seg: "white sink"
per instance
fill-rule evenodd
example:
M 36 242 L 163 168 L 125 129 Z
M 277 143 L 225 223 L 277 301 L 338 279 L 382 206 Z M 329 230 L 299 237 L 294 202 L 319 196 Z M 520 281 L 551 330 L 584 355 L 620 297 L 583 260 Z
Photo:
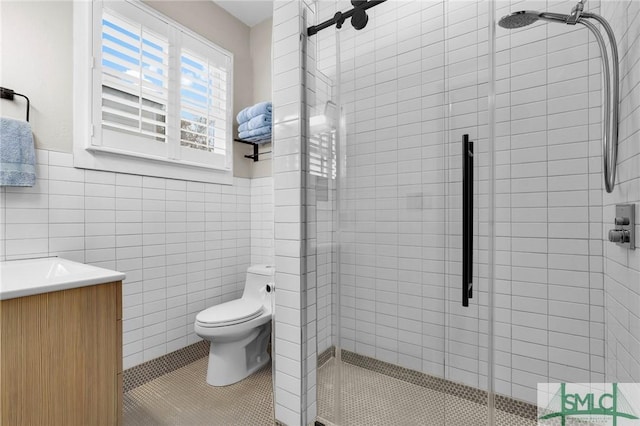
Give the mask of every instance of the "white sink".
M 123 280 L 126 277 L 124 273 L 84 264 L 57 257 L 17 260 L 0 262 L 0 300 L 8 299 L 86 286 Z

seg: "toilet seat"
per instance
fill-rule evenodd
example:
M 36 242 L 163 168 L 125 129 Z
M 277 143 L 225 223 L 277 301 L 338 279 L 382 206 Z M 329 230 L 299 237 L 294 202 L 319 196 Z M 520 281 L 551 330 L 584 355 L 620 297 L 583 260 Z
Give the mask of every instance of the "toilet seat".
M 257 301 L 246 299 L 237 299 L 214 306 L 200 312 L 196 317 L 196 321 L 203 327 L 222 327 L 242 323 L 258 317 L 262 314 L 264 309 L 263 304 Z

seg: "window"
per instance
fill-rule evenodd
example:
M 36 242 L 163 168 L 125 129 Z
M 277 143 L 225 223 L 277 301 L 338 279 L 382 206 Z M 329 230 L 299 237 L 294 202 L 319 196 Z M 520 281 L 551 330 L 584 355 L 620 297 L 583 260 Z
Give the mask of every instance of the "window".
M 205 46 L 200 45 L 196 40 L 186 40 L 180 56 L 180 78 L 181 90 L 180 119 L 180 144 L 183 157 L 195 162 L 200 155 L 210 153 L 226 153 L 229 139 L 227 129 L 231 127 L 231 120 L 227 120 L 228 103 L 227 96 L 227 73 L 224 67 L 219 65 L 218 61 L 212 60 L 214 52 L 209 52 L 209 56 L 197 53 L 205 51 Z
M 110 146 L 124 150 L 161 155 L 167 144 L 167 115 L 169 100 L 169 43 L 166 24 L 151 21 L 146 25 L 137 24 L 134 19 L 146 18 L 144 15 L 137 16 L 129 11 L 134 20 L 118 16 L 117 11 L 113 11 L 104 6 L 100 31 L 101 48 L 97 58 L 101 58 L 100 65 L 99 93 L 93 94 L 97 98 L 101 98 L 100 112 L 101 135 L 95 137 L 97 145 Z M 124 12 L 128 8 L 117 8 Z
M 76 137 L 74 148 L 77 166 L 133 173 L 188 179 L 220 182 L 220 175 L 231 175 L 232 160 L 231 117 L 232 58 L 230 54 L 139 2 L 119 0 L 107 2 L 95 1 L 87 5 L 73 4 L 76 25 L 84 7 L 86 14 L 93 17 L 90 31 L 93 41 L 93 46 L 85 46 L 91 55 L 91 69 L 88 77 L 90 118 L 89 137 Z M 82 55 L 82 48 L 75 47 L 75 56 Z

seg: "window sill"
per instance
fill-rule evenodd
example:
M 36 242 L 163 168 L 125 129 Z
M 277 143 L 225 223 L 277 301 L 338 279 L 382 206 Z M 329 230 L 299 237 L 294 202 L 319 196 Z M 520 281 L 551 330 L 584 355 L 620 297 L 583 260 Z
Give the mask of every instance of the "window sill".
M 78 168 L 98 170 L 146 176 L 158 177 L 190 181 L 195 181 L 229 185 L 233 184 L 233 170 L 205 166 L 185 161 L 174 160 L 143 154 L 127 152 L 111 148 L 97 147 L 81 148 L 74 148 L 74 167 Z

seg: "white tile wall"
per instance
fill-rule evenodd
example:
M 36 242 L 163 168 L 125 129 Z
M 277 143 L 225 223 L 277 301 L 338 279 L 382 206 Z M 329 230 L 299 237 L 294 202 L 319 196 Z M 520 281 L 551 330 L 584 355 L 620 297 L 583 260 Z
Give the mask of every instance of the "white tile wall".
M 334 323 L 335 279 L 335 178 L 336 168 L 334 151 L 335 149 L 338 117 L 332 92 L 334 88 L 331 79 L 317 69 L 316 56 L 321 38 L 315 36 L 307 39 L 307 52 L 305 90 L 305 110 L 307 121 L 305 127 L 304 160 L 303 165 L 305 173 L 304 194 L 306 265 L 307 349 L 307 419 L 316 414 L 316 365 L 318 355 L 331 347 L 335 342 L 332 327 Z M 312 24 L 317 23 L 312 8 L 307 8 L 307 23 Z
M 496 271 L 496 344 L 495 387 L 497 392 L 535 403 L 537 382 L 597 382 L 602 380 L 604 355 L 602 243 L 600 230 L 602 198 L 600 142 L 600 69 L 595 41 L 583 28 L 557 25 L 536 24 L 517 30 L 497 29 L 496 52 Z M 571 1 L 545 1 L 535 7 L 567 14 L 573 5 Z M 525 6 L 517 2 L 497 2 L 496 19 Z M 591 1 L 586 6 L 592 11 L 598 12 L 599 1 Z
M 313 257 L 317 257 L 318 251 L 313 249 L 314 244 L 309 241 L 315 236 L 314 230 L 316 221 L 310 208 L 311 198 L 307 189 L 314 184 L 311 174 L 311 165 L 309 161 L 310 146 L 309 141 L 311 137 L 308 124 L 310 119 L 309 109 L 315 102 L 315 81 L 312 77 L 316 69 L 315 63 L 316 41 L 315 37 L 307 37 L 303 51 L 302 74 L 304 78 L 302 82 L 303 93 L 302 106 L 303 115 L 301 160 L 300 165 L 302 172 L 302 206 L 303 230 L 302 245 L 303 249 L 302 258 L 303 285 L 302 304 L 304 310 L 302 317 L 303 325 L 302 329 L 303 353 L 303 377 L 302 390 L 303 424 L 313 424 L 317 415 L 317 359 L 318 355 L 317 326 L 317 308 L 318 270 L 314 268 L 310 261 Z M 301 7 L 302 13 L 301 28 L 303 33 L 309 25 L 316 22 L 315 12 L 316 8 L 312 1 L 305 0 Z
M 0 192 L 0 260 L 45 256 L 59 256 L 125 272 L 127 277 L 123 284 L 123 341 L 124 369 L 198 341 L 192 326 L 196 314 L 204 308 L 240 296 L 251 257 L 251 188 L 249 179 L 235 178 L 233 186 L 227 186 L 77 169 L 72 167 L 72 154 L 37 150 L 38 180 L 33 188 L 3 187 Z M 268 212 L 268 198 L 261 198 L 260 209 Z M 254 251 L 262 255 L 266 242 L 261 240 Z
M 124 352 L 126 368 L 197 341 L 190 325 L 199 309 L 239 296 L 248 263 L 276 263 L 278 286 L 276 332 L 276 418 L 289 425 L 306 423 L 315 413 L 315 351 L 329 346 L 334 253 L 332 223 L 335 199 L 319 200 L 317 178 L 307 181 L 306 215 L 312 215 L 306 233 L 317 241 L 306 245 L 313 267 L 302 268 L 301 225 L 302 165 L 300 80 L 297 76 L 301 4 L 292 0 L 274 4 L 275 178 L 235 179 L 233 187 L 73 169 L 70 155 L 38 150 L 38 184 L 33 188 L 0 188 L 0 260 L 55 255 L 127 272 L 124 288 Z M 469 132 L 481 143 L 486 134 L 486 11 L 481 3 L 469 10 L 440 2 L 391 2 L 376 7 L 367 30 L 342 32 L 342 85 L 348 124 L 347 185 L 341 265 L 343 347 L 390 362 L 482 387 L 486 385 L 486 254 L 486 195 L 478 197 L 476 291 L 475 310 L 459 309 L 459 264 L 458 133 Z M 613 23 L 621 50 L 622 90 L 618 187 L 602 201 L 599 148 L 599 65 L 593 40 L 585 46 L 580 31 L 540 24 L 517 31 L 497 30 L 496 223 L 496 388 L 499 393 L 534 402 L 537 381 L 600 381 L 606 368 L 606 380 L 640 381 L 640 256 L 607 243 L 602 262 L 602 241 L 616 202 L 640 202 L 640 142 L 637 137 L 639 44 L 637 1 L 602 2 L 602 13 Z M 333 35 L 329 30 L 317 36 L 317 70 L 331 69 L 335 47 Z M 478 191 L 486 194 L 486 157 L 478 156 Z M 348 3 L 319 2 L 319 16 L 347 8 Z M 569 10 L 573 1 L 547 1 L 540 7 L 555 11 Z M 497 17 L 518 9 L 522 2 L 497 2 Z M 319 87 L 307 86 L 307 105 L 318 105 Z M 314 324 L 312 334 L 301 335 L 301 319 Z M 308 53 L 313 64 L 316 50 L 312 40 Z
M 274 125 L 273 162 L 275 263 L 276 268 L 275 365 L 275 416 L 277 420 L 290 426 L 307 424 L 315 419 L 315 390 L 311 393 L 307 392 L 307 385 L 312 383 L 315 388 L 315 363 L 309 364 L 307 354 L 307 334 L 304 325 L 307 320 L 307 281 L 305 275 L 306 266 L 304 260 L 303 204 L 302 131 L 302 80 L 301 33 L 303 26 L 303 3 L 298 1 L 274 1 L 273 30 L 273 85 Z
M 251 264 L 273 264 L 274 260 L 274 219 L 273 196 L 273 177 L 264 177 L 251 179 Z
M 621 81 L 620 88 L 620 112 L 617 185 L 612 194 L 605 194 L 603 213 L 603 234 L 606 240 L 607 231 L 612 228 L 616 203 L 636 203 L 636 235 L 640 235 L 640 132 L 640 37 L 640 3 L 633 1 L 602 1 L 602 14 L 610 23 L 615 33 L 619 48 Z M 612 243 L 605 242 L 605 280 L 604 285 L 606 297 L 606 377 L 608 381 L 627 382 L 640 382 L 640 285 L 640 250 L 630 251 L 623 249 Z
M 379 4 L 369 15 L 369 26 L 360 32 L 347 27 L 340 32 L 341 87 L 347 122 L 346 185 L 340 213 L 342 221 L 340 266 L 342 347 L 380 359 L 482 388 L 487 387 L 487 355 L 488 193 L 493 189 L 488 180 L 489 151 L 487 147 L 488 9 L 487 2 L 407 2 Z M 604 372 L 604 343 L 602 235 L 602 189 L 600 171 L 600 70 L 593 38 L 585 45 L 585 30 L 540 24 L 517 31 L 497 30 L 496 163 L 496 384 L 497 392 L 535 403 L 537 381 L 600 381 Z M 460 137 L 467 132 L 476 143 L 475 295 L 469 308 L 460 307 Z M 335 36 L 332 30 L 318 33 L 317 69 L 335 79 Z M 332 16 L 335 10 L 349 9 L 349 2 L 319 2 L 319 16 Z M 570 1 L 544 1 L 538 8 L 567 13 L 574 4 Z M 497 17 L 523 8 L 522 1 L 497 2 Z M 593 1 L 587 6 L 597 11 L 600 3 Z
M 448 356 L 446 376 L 479 387 L 480 358 L 487 355 L 478 349 L 479 313 L 477 306 L 464 310 L 459 307 L 459 231 L 445 240 L 447 220 L 459 224 L 459 199 L 445 196 L 447 190 L 458 191 L 460 184 L 459 156 L 460 135 L 469 132 L 478 143 L 482 142 L 478 118 L 456 122 L 457 118 L 483 111 L 479 92 L 464 93 L 467 87 L 474 88 L 483 76 L 481 66 L 462 63 L 462 59 L 444 58 L 444 39 L 453 45 L 462 34 L 450 34 L 451 40 L 445 38 L 444 17 L 457 18 L 461 10 L 445 8 L 443 3 L 404 2 L 381 5 L 371 14 L 369 28 L 359 32 L 344 30 L 341 34 L 341 61 L 342 94 L 347 116 L 346 189 L 340 214 L 343 226 L 340 259 L 342 343 L 344 348 L 438 376 L 445 376 L 444 357 Z M 330 75 L 335 59 L 335 46 L 332 33 L 320 33 L 318 65 Z M 464 27 L 472 30 L 472 40 L 482 40 L 483 28 L 475 20 Z M 448 150 L 451 154 L 452 188 L 445 187 Z M 466 69 L 458 78 L 445 79 L 445 69 Z M 322 2 L 319 9 L 327 14 L 335 7 L 346 7 L 345 2 L 327 7 Z M 451 95 L 452 110 L 446 111 L 445 85 Z M 455 131 L 445 136 L 445 120 L 450 120 Z M 471 54 L 476 62 L 484 53 L 476 48 Z M 470 95 L 477 104 L 471 108 L 463 103 Z M 455 272 L 455 276 L 446 281 L 446 272 Z M 445 308 L 446 298 L 453 301 Z M 444 292 L 450 286 L 451 294 Z M 447 264 L 448 257 L 455 261 Z
M 314 306 L 316 326 L 317 353 L 321 354 L 326 350 L 337 343 L 335 339 L 336 333 L 336 321 L 334 305 L 336 301 L 336 238 L 334 217 L 335 207 L 335 180 L 308 174 L 307 189 L 307 218 L 315 218 L 308 223 L 307 256 L 308 275 L 310 275 L 315 283 Z

